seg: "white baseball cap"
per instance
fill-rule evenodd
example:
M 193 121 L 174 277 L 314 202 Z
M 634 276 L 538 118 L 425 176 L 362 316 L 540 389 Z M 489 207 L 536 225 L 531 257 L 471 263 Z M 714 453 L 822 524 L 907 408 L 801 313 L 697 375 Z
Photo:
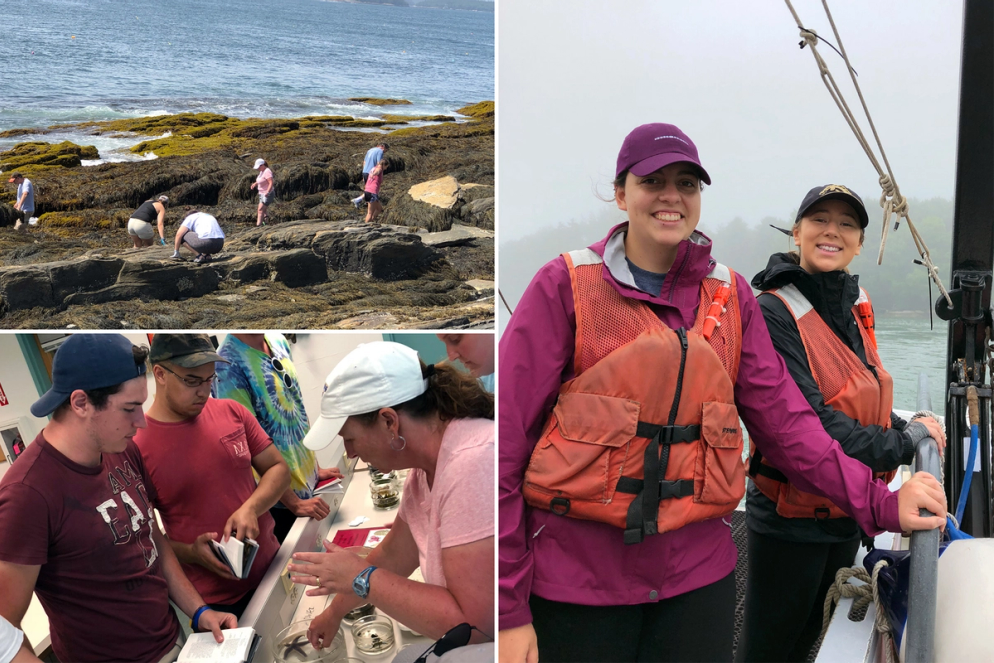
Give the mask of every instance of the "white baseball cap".
M 402 404 L 424 393 L 428 387 L 428 381 L 423 376 L 418 353 L 410 347 L 394 342 L 374 342 L 360 345 L 343 358 L 327 376 L 321 401 L 321 414 L 311 427 L 303 442 L 308 449 L 319 450 L 329 445 L 339 433 L 347 418 Z
M 253 169 L 257 170 L 266 163 L 264 159 L 262 158 L 258 158 L 255 162 Z

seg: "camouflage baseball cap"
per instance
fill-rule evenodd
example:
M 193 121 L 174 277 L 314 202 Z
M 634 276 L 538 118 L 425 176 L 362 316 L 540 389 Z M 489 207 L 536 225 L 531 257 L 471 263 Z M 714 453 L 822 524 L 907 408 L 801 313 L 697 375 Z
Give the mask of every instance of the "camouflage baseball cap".
M 159 333 L 154 335 L 148 360 L 155 364 L 167 361 L 184 368 L 193 368 L 211 362 L 220 362 L 230 363 L 216 352 L 213 344 L 207 334 L 181 334 Z

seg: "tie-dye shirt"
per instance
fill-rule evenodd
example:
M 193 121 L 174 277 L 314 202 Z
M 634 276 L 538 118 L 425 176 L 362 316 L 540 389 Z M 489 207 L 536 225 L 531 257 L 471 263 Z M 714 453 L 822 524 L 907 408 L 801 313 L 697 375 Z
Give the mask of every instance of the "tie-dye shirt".
M 303 440 L 310 426 L 303 403 L 298 377 L 290 355 L 290 346 L 282 334 L 266 333 L 265 338 L 273 357 L 246 345 L 232 334 L 228 334 L 217 352 L 231 363 L 218 362 L 215 369 L 218 376 L 214 389 L 215 397 L 235 400 L 249 409 L 280 451 L 290 470 L 292 490 L 302 499 L 310 499 L 318 479 L 318 464 L 314 453 L 304 447 Z

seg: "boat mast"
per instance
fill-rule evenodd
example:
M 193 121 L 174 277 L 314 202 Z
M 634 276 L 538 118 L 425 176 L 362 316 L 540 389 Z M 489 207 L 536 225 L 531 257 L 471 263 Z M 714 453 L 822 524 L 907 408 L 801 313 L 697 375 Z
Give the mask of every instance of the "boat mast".
M 992 488 L 990 423 L 991 419 L 991 389 L 985 364 L 992 322 L 990 309 L 992 272 L 994 264 L 994 4 L 989 0 L 965 0 L 961 74 L 955 203 L 951 262 L 951 308 L 941 296 L 935 304 L 936 315 L 949 322 L 947 365 L 946 423 L 948 444 L 945 455 L 945 489 L 950 511 L 954 511 L 961 492 L 969 449 L 970 427 L 967 418 L 967 386 L 976 386 L 980 399 L 979 470 L 973 475 L 961 529 L 976 537 L 990 537 L 992 533 Z

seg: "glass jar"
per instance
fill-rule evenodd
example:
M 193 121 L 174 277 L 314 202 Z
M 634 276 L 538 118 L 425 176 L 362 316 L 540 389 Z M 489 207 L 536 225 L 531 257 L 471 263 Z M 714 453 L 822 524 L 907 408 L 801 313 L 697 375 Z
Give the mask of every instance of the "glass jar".
M 395 472 L 391 472 L 386 474 L 375 473 L 371 473 L 370 491 L 373 504 L 375 508 L 382 509 L 390 509 L 397 506 L 400 500 L 400 494 L 399 483 Z
M 376 614 L 375 613 L 375 605 L 368 603 L 359 606 L 345 614 L 342 620 L 346 625 L 351 625 L 360 618 Z
M 276 663 L 301 663 L 306 662 L 339 663 L 345 661 L 347 652 L 344 634 L 341 629 L 336 633 L 330 645 L 322 649 L 314 649 L 310 644 L 307 638 L 307 632 L 311 619 L 292 623 L 281 631 L 272 642 L 272 652 Z
M 394 633 L 392 620 L 388 617 L 374 614 L 357 619 L 352 625 L 351 630 L 355 646 L 358 651 L 365 654 L 378 654 L 389 651 L 394 646 Z

